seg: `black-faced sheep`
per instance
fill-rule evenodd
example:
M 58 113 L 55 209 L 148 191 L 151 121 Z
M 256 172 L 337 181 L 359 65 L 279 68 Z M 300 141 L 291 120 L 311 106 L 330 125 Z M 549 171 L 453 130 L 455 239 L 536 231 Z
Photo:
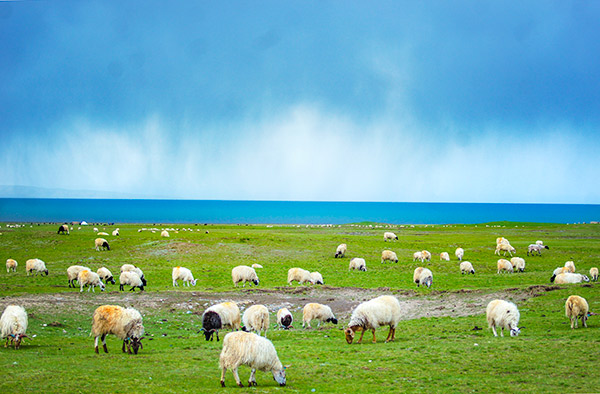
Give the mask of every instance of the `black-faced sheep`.
M 596 281 L 598 280 L 598 276 L 599 272 L 597 267 L 592 267 L 590 270 L 590 276 L 592 281 Z
M 586 321 L 589 315 L 589 307 L 587 301 L 582 297 L 575 295 L 570 295 L 565 304 L 565 309 L 566 317 L 570 319 L 571 327 L 572 329 L 577 328 L 578 322 L 578 318 L 581 318 L 582 323 L 583 327 L 587 327 Z
M 293 317 L 290 311 L 286 308 L 280 308 L 277 313 L 277 323 L 280 327 L 284 329 L 288 329 L 292 327 Z
M 460 263 L 460 266 L 461 274 L 470 274 L 468 273 L 474 274 L 475 272 L 472 263 L 471 263 L 468 261 L 464 261 Z
M 366 330 L 371 330 L 373 334 L 373 343 L 376 343 L 375 330 L 382 326 L 389 325 L 390 328 L 385 342 L 392 341 L 395 339 L 395 335 L 396 327 L 401 318 L 401 309 L 399 301 L 394 296 L 381 296 L 358 305 L 352 313 L 348 326 L 345 330 L 346 341 L 351 344 L 355 336 L 355 332 L 362 331 L 360 338 L 357 343 L 362 343 L 363 336 Z
M 383 253 L 382 254 L 381 260 L 382 264 L 384 261 L 391 261 L 397 263 L 398 263 L 398 258 L 395 252 L 389 250 L 385 250 L 381 252 Z
M 144 329 L 141 315 L 135 308 L 124 308 L 114 305 L 104 305 L 97 308 L 93 314 L 92 323 L 91 336 L 95 337 L 95 353 L 99 354 L 98 345 L 98 339 L 101 338 L 103 345 L 104 352 L 108 353 L 105 339 L 108 334 L 113 334 L 123 341 L 122 350 L 124 353 L 127 346 L 127 353 L 131 354 L 132 350 L 134 354 L 137 354 L 139 349 L 143 347 L 141 340 L 144 338 Z
M 514 271 L 511 262 L 505 259 L 499 259 L 497 262 L 497 273 L 499 274 L 505 271 L 511 273 L 515 272 Z
M 18 265 L 17 261 L 13 259 L 10 258 L 6 260 L 6 265 L 7 273 L 9 273 L 11 271 L 16 272 L 16 269 Z
M 314 280 L 309 271 L 296 267 L 288 269 L 287 283 L 291 286 L 293 281 L 298 281 L 300 284 L 309 283 L 314 285 L 315 284 Z
M 26 261 L 26 272 L 28 277 L 30 273 L 35 273 L 33 274 L 37 276 L 38 273 L 45 273 L 47 277 L 49 273 L 49 272 L 47 268 L 46 267 L 45 262 L 41 260 L 36 258 L 37 259 L 30 259 Z
M 554 282 L 554 283 L 559 284 L 572 284 L 585 282 L 589 282 L 589 278 L 585 275 L 574 273 L 566 272 L 568 273 L 562 273 L 556 276 Z
M 135 291 L 135 288 L 139 288 L 142 291 L 144 291 L 144 287 L 145 285 L 141 278 L 140 278 L 136 272 L 130 271 L 125 271 L 120 274 L 119 283 L 120 281 L 120 291 L 124 291 L 124 286 L 132 286 L 129 291 Z
M 350 261 L 349 266 L 349 270 L 367 271 L 365 259 L 361 258 L 352 258 Z
M 144 273 L 141 269 L 131 264 L 123 264 L 120 269 L 120 273 L 127 272 L 133 272 L 137 274 L 140 278 L 144 286 L 148 285 L 147 284 Z
M 414 271 L 413 278 L 414 282 L 417 284 L 418 288 L 421 284 L 428 287 L 429 289 L 432 284 L 433 276 L 431 270 L 428 269 L 423 267 L 417 267 Z
M 459 247 L 455 251 L 455 256 L 459 259 L 457 260 L 462 261 L 462 259 L 464 256 L 464 249 Z
M 59 227 L 57 234 L 64 234 L 69 235 L 69 226 L 65 224 L 64 224 Z
M 541 256 L 541 251 L 544 249 L 549 249 L 549 247 L 544 245 L 532 244 L 531 243 L 528 247 L 527 256 L 531 255 L 529 254 L 534 255 L 537 251 L 537 255 Z
M 347 252 L 347 246 L 344 242 L 343 244 L 341 244 L 337 247 L 336 252 L 334 256 L 336 258 L 342 258 L 344 257 L 346 252 Z
M 486 312 L 488 324 L 492 330 L 495 337 L 497 337 L 496 327 L 501 328 L 501 335 L 503 338 L 503 330 L 505 329 L 509 330 L 511 336 L 518 336 L 520 332 L 518 325 L 520 317 L 520 314 L 517 307 L 514 303 L 498 299 L 490 302 L 487 307 Z
M 513 267 L 513 271 L 524 272 L 525 266 L 525 261 L 523 258 L 517 257 L 513 257 L 510 261 Z
M 95 241 L 95 248 L 98 252 L 99 251 L 102 249 L 110 250 L 110 247 L 106 239 L 102 238 L 96 238 Z
M 183 286 L 187 284 L 188 288 L 190 285 L 194 286 L 196 285 L 196 281 L 193 276 L 191 271 L 187 268 L 178 266 L 173 268 L 172 273 L 173 287 L 178 286 L 177 280 L 181 280 Z
M 315 272 L 310 273 L 312 281 L 314 284 L 318 284 L 323 285 L 324 283 L 323 277 L 322 276 L 319 272 L 315 271 Z
M 97 273 L 102 280 L 106 283 L 110 283 L 114 284 L 116 283 L 114 278 L 111 272 L 105 267 L 102 267 L 97 270 Z
M 214 333 L 216 333 L 217 341 L 219 341 L 218 331 L 222 328 L 222 322 L 220 317 L 218 313 L 214 311 L 206 311 L 202 317 L 202 330 L 204 333 L 206 340 L 213 340 Z
M 71 287 L 75 288 L 74 282 L 77 281 L 78 276 L 81 271 L 86 270 L 90 270 L 89 268 L 84 266 L 78 265 L 74 265 L 67 268 L 68 283 L 68 287 L 71 288 Z
M 203 329 L 207 341 L 212 340 L 212 336 L 216 331 L 217 337 L 217 342 L 219 339 L 218 334 L 218 330 L 222 328 L 228 327 L 232 330 L 239 330 L 241 323 L 241 317 L 239 308 L 235 302 L 225 302 L 216 304 L 208 308 L 203 314 Z M 210 318 L 207 318 L 207 326 L 204 326 L 205 321 L 204 316 L 210 312 L 218 313 L 220 320 L 220 326 L 218 323 L 216 318 L 211 313 Z
M 338 322 L 329 306 L 317 303 L 309 303 L 304 306 L 303 311 L 303 328 L 311 328 L 310 321 L 314 319 L 318 319 L 318 324 L 317 328 L 319 327 L 321 322 L 331 322 L 335 325 Z
M 245 287 L 246 282 L 252 283 L 258 287 L 259 280 L 256 272 L 254 268 L 248 266 L 240 265 L 242 266 L 237 266 L 233 268 L 231 273 L 234 286 L 236 287 L 239 282 L 243 282 L 243 287 Z
M 390 240 L 398 240 L 398 236 L 392 232 L 385 232 L 383 237 L 384 239 L 384 241 Z
M 5 347 L 9 346 L 9 342 L 14 345 L 17 350 L 20 346 L 23 338 L 28 338 L 26 332 L 28 325 L 28 317 L 24 308 L 16 305 L 8 305 L 0 318 L 0 337 L 6 340 Z

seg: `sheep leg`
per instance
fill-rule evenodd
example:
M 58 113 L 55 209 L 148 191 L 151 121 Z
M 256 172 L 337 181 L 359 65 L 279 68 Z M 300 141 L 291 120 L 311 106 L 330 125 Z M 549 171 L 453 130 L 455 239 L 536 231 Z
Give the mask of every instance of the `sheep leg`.
M 376 343 L 375 329 L 372 329 L 373 339 L 373 341 L 371 342 Z
M 125 348 L 126 346 L 126 342 L 124 339 L 122 346 L 122 352 L 124 353 L 126 352 Z
M 122 284 L 121 283 L 119 287 L 120 291 L 124 291 L 124 285 Z
M 361 335 L 357 343 L 360 344 L 362 343 L 363 335 L 364 337 L 365 330 L 361 330 Z
M 587 316 L 584 314 L 582 317 L 582 323 L 585 328 L 587 328 L 587 322 L 586 324 Z
M 257 384 L 255 378 L 256 368 L 252 368 L 251 371 L 250 377 L 248 383 L 249 387 L 253 386 L 257 386 Z
M 496 337 L 498 336 L 497 333 L 495 326 L 494 325 L 491 327 L 494 335 Z
M 221 387 L 225 387 L 225 383 L 224 378 L 225 380 L 225 375 L 227 368 L 222 368 L 222 372 L 220 381 L 221 385 Z
M 173 280 L 173 285 L 174 287 L 178 286 L 178 284 L 176 280 Z
M 393 329 L 390 325 L 389 331 L 387 337 L 385 341 L 386 343 L 390 341 L 392 335 L 392 331 Z
M 107 334 L 103 334 L 101 337 L 101 338 L 103 345 L 103 349 L 105 353 L 108 353 L 108 351 L 106 343 L 106 338 Z
M 235 368 L 232 368 L 232 372 L 236 381 L 239 387 L 244 387 L 240 380 L 238 373 L 237 367 L 233 367 Z

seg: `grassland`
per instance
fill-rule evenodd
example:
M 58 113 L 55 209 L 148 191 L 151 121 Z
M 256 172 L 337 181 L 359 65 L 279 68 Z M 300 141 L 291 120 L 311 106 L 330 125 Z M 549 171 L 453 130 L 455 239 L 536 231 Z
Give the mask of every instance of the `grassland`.
M 600 318 L 591 316 L 588 329 L 571 330 L 564 314 L 564 301 L 571 293 L 586 297 L 592 311 L 600 311 L 597 284 L 551 286 L 549 279 L 554 268 L 574 259 L 578 272 L 588 273 L 590 267 L 600 265 L 600 226 L 522 223 L 437 226 L 393 226 L 400 240 L 383 243 L 383 229 L 364 224 L 327 227 L 228 225 L 159 225 L 180 229 L 167 238 L 139 229 L 150 225 L 98 226 L 109 233 L 119 226 L 120 237 L 106 236 L 112 246 L 110 252 L 95 251 L 93 225 L 74 230 L 68 235 L 56 235 L 57 225 L 29 225 L 11 229 L 1 223 L 0 259 L 13 258 L 19 262 L 17 274 L 0 271 L 0 309 L 9 304 L 23 304 L 28 310 L 31 337 L 19 350 L 0 348 L 1 392 L 104 392 L 109 393 L 254 392 L 381 392 L 595 392 L 600 386 L 597 368 L 600 362 Z M 271 330 L 268 334 L 284 364 L 290 364 L 287 387 L 277 387 L 270 374 L 257 373 L 258 388 L 238 389 L 230 373 L 226 376 L 227 389 L 220 388 L 218 362 L 222 343 L 206 342 L 200 330 L 202 311 L 210 304 L 225 299 L 236 300 L 243 306 L 264 302 L 272 311 L 285 304 L 294 312 L 295 329 L 289 331 Z M 109 354 L 95 355 L 89 332 L 93 310 L 106 302 L 134 306 L 142 312 L 147 333 L 144 349 L 137 356 L 121 354 L 119 340 L 108 337 Z M 342 331 L 355 304 L 381 294 L 394 294 L 400 299 L 407 316 L 398 326 L 396 342 L 383 344 L 387 330 L 377 332 L 378 343 L 345 344 Z M 115 275 L 124 262 L 142 267 L 150 285 L 144 293 L 118 292 L 118 286 L 110 285 L 105 293 L 83 293 L 67 287 L 66 267 L 78 262 L 95 269 L 106 265 Z M 516 338 L 494 338 L 487 328 L 484 312 L 488 300 L 498 297 L 515 300 L 521 312 L 522 335 Z M 505 236 L 527 262 L 525 273 L 496 274 L 495 237 Z M 301 306 L 313 300 L 330 304 L 341 322 L 336 326 L 328 324 L 312 330 L 301 330 Z M 415 288 L 411 272 L 420 264 L 412 261 L 413 251 L 427 249 L 435 255 L 427 265 L 434 273 L 433 289 Z M 230 272 L 235 265 L 261 263 L 259 288 L 233 288 Z M 324 274 L 325 287 L 286 287 L 287 269 L 297 266 Z M 170 270 L 177 265 L 189 267 L 199 281 L 196 287 L 173 289 Z M 36 257 L 46 261 L 50 276 L 25 276 L 25 260 Z M 461 275 L 453 252 L 458 245 L 466 250 L 465 258 L 475 266 L 476 275 Z M 526 246 L 541 238 L 550 248 L 540 257 L 526 257 Z M 368 272 L 348 272 L 348 258 L 356 256 L 366 258 Z M 401 261 L 397 264 L 380 264 L 381 250 L 394 249 Z M 333 259 L 337 244 L 348 243 L 347 258 Z M 438 260 L 441 251 L 448 251 L 453 258 L 449 263 Z M 250 369 L 241 366 L 240 377 L 246 382 Z

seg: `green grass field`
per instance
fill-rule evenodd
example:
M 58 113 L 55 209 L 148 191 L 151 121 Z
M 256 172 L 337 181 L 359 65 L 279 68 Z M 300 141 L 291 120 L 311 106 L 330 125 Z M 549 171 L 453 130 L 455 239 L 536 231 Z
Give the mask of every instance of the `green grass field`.
M 108 233 L 119 226 L 120 237 L 107 236 L 111 251 L 95 251 L 93 225 L 76 228 L 68 235 L 56 235 L 57 225 L 37 225 L 9 228 L 2 222 L 0 230 L 0 259 L 15 258 L 19 264 L 16 274 L 0 270 L 0 309 L 10 304 L 22 304 L 29 313 L 29 337 L 19 350 L 1 347 L 0 367 L 4 370 L 0 392 L 104 392 L 108 393 L 221 392 L 402 392 L 599 392 L 598 366 L 600 362 L 600 317 L 591 316 L 586 329 L 571 330 L 564 312 L 564 302 L 571 293 L 586 297 L 592 312 L 600 312 L 600 299 L 596 283 L 554 286 L 549 281 L 553 269 L 572 259 L 580 273 L 588 274 L 591 266 L 600 266 L 600 225 L 506 223 L 391 227 L 400 240 L 384 243 L 382 233 L 391 230 L 372 223 L 328 227 L 243 225 L 161 225 L 156 228 L 179 228 L 166 239 L 150 231 L 137 231 L 153 225 L 96 226 Z M 225 390 L 220 387 L 218 361 L 222 342 L 206 342 L 201 332 L 201 315 L 206 307 L 220 300 L 236 300 L 243 307 L 262 302 L 273 312 L 285 305 L 294 312 L 294 330 L 270 330 L 268 334 L 284 364 L 292 364 L 287 373 L 287 386 L 281 389 L 267 373 L 257 372 L 258 387 L 239 389 L 228 371 Z M 107 303 L 136 307 L 143 314 L 147 337 L 139 355 L 121 354 L 119 340 L 109 335 L 107 342 L 110 353 L 95 355 L 89 334 L 93 309 Z M 406 308 L 406 319 L 399 324 L 395 343 L 383 343 L 388 329 L 378 330 L 376 345 L 367 333 L 363 344 L 347 345 L 342 332 L 356 303 L 383 294 L 396 294 Z M 117 277 L 121 264 L 132 263 L 142 268 L 149 283 L 145 293 L 119 292 L 118 285 L 108 285 L 106 292 L 87 293 L 67 287 L 66 269 L 77 262 L 95 270 L 104 265 Z M 521 336 L 494 338 L 485 320 L 485 304 L 496 296 L 515 301 L 521 313 Z M 496 274 L 495 238 L 505 236 L 527 262 L 525 273 Z M 330 304 L 340 323 L 309 330 L 301 329 L 301 306 L 314 300 Z M 265 268 L 257 270 L 261 282 L 258 288 L 234 288 L 230 278 L 233 266 L 259 263 Z M 325 286 L 287 288 L 287 270 L 293 266 L 323 273 Z M 198 282 L 196 287 L 172 287 L 171 269 L 180 265 L 191 269 Z M 412 281 L 413 269 L 424 264 L 435 273 L 432 289 L 417 288 Z M 38 257 L 46 262 L 50 276 L 25 276 L 25 260 Z M 458 246 L 465 248 L 465 259 L 473 263 L 476 275 L 461 275 L 453 252 Z M 526 247 L 539 239 L 551 247 L 540 257 L 526 257 Z M 364 257 L 368 272 L 347 271 L 350 257 Z M 425 249 L 434 254 L 430 263 L 412 262 L 412 252 Z M 397 264 L 379 262 L 383 249 L 395 250 L 400 260 Z M 335 248 L 341 243 L 349 245 L 345 259 L 334 259 Z M 247 383 L 250 368 L 240 367 L 240 378 Z M 450 252 L 451 262 L 440 261 L 439 252 Z

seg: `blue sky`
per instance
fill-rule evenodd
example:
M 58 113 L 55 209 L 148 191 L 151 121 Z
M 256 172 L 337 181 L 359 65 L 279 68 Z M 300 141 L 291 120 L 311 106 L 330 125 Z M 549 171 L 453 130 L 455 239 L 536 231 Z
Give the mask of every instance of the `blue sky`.
M 375 2 L 308 1 L 220 2 L 108 1 L 0 1 L 0 185 L 36 187 L 41 196 L 53 196 L 53 190 L 90 191 L 99 195 L 207 199 L 387 201 L 600 203 L 598 175 L 600 143 L 600 1 L 529 1 L 512 4 L 502 1 L 406 1 Z

